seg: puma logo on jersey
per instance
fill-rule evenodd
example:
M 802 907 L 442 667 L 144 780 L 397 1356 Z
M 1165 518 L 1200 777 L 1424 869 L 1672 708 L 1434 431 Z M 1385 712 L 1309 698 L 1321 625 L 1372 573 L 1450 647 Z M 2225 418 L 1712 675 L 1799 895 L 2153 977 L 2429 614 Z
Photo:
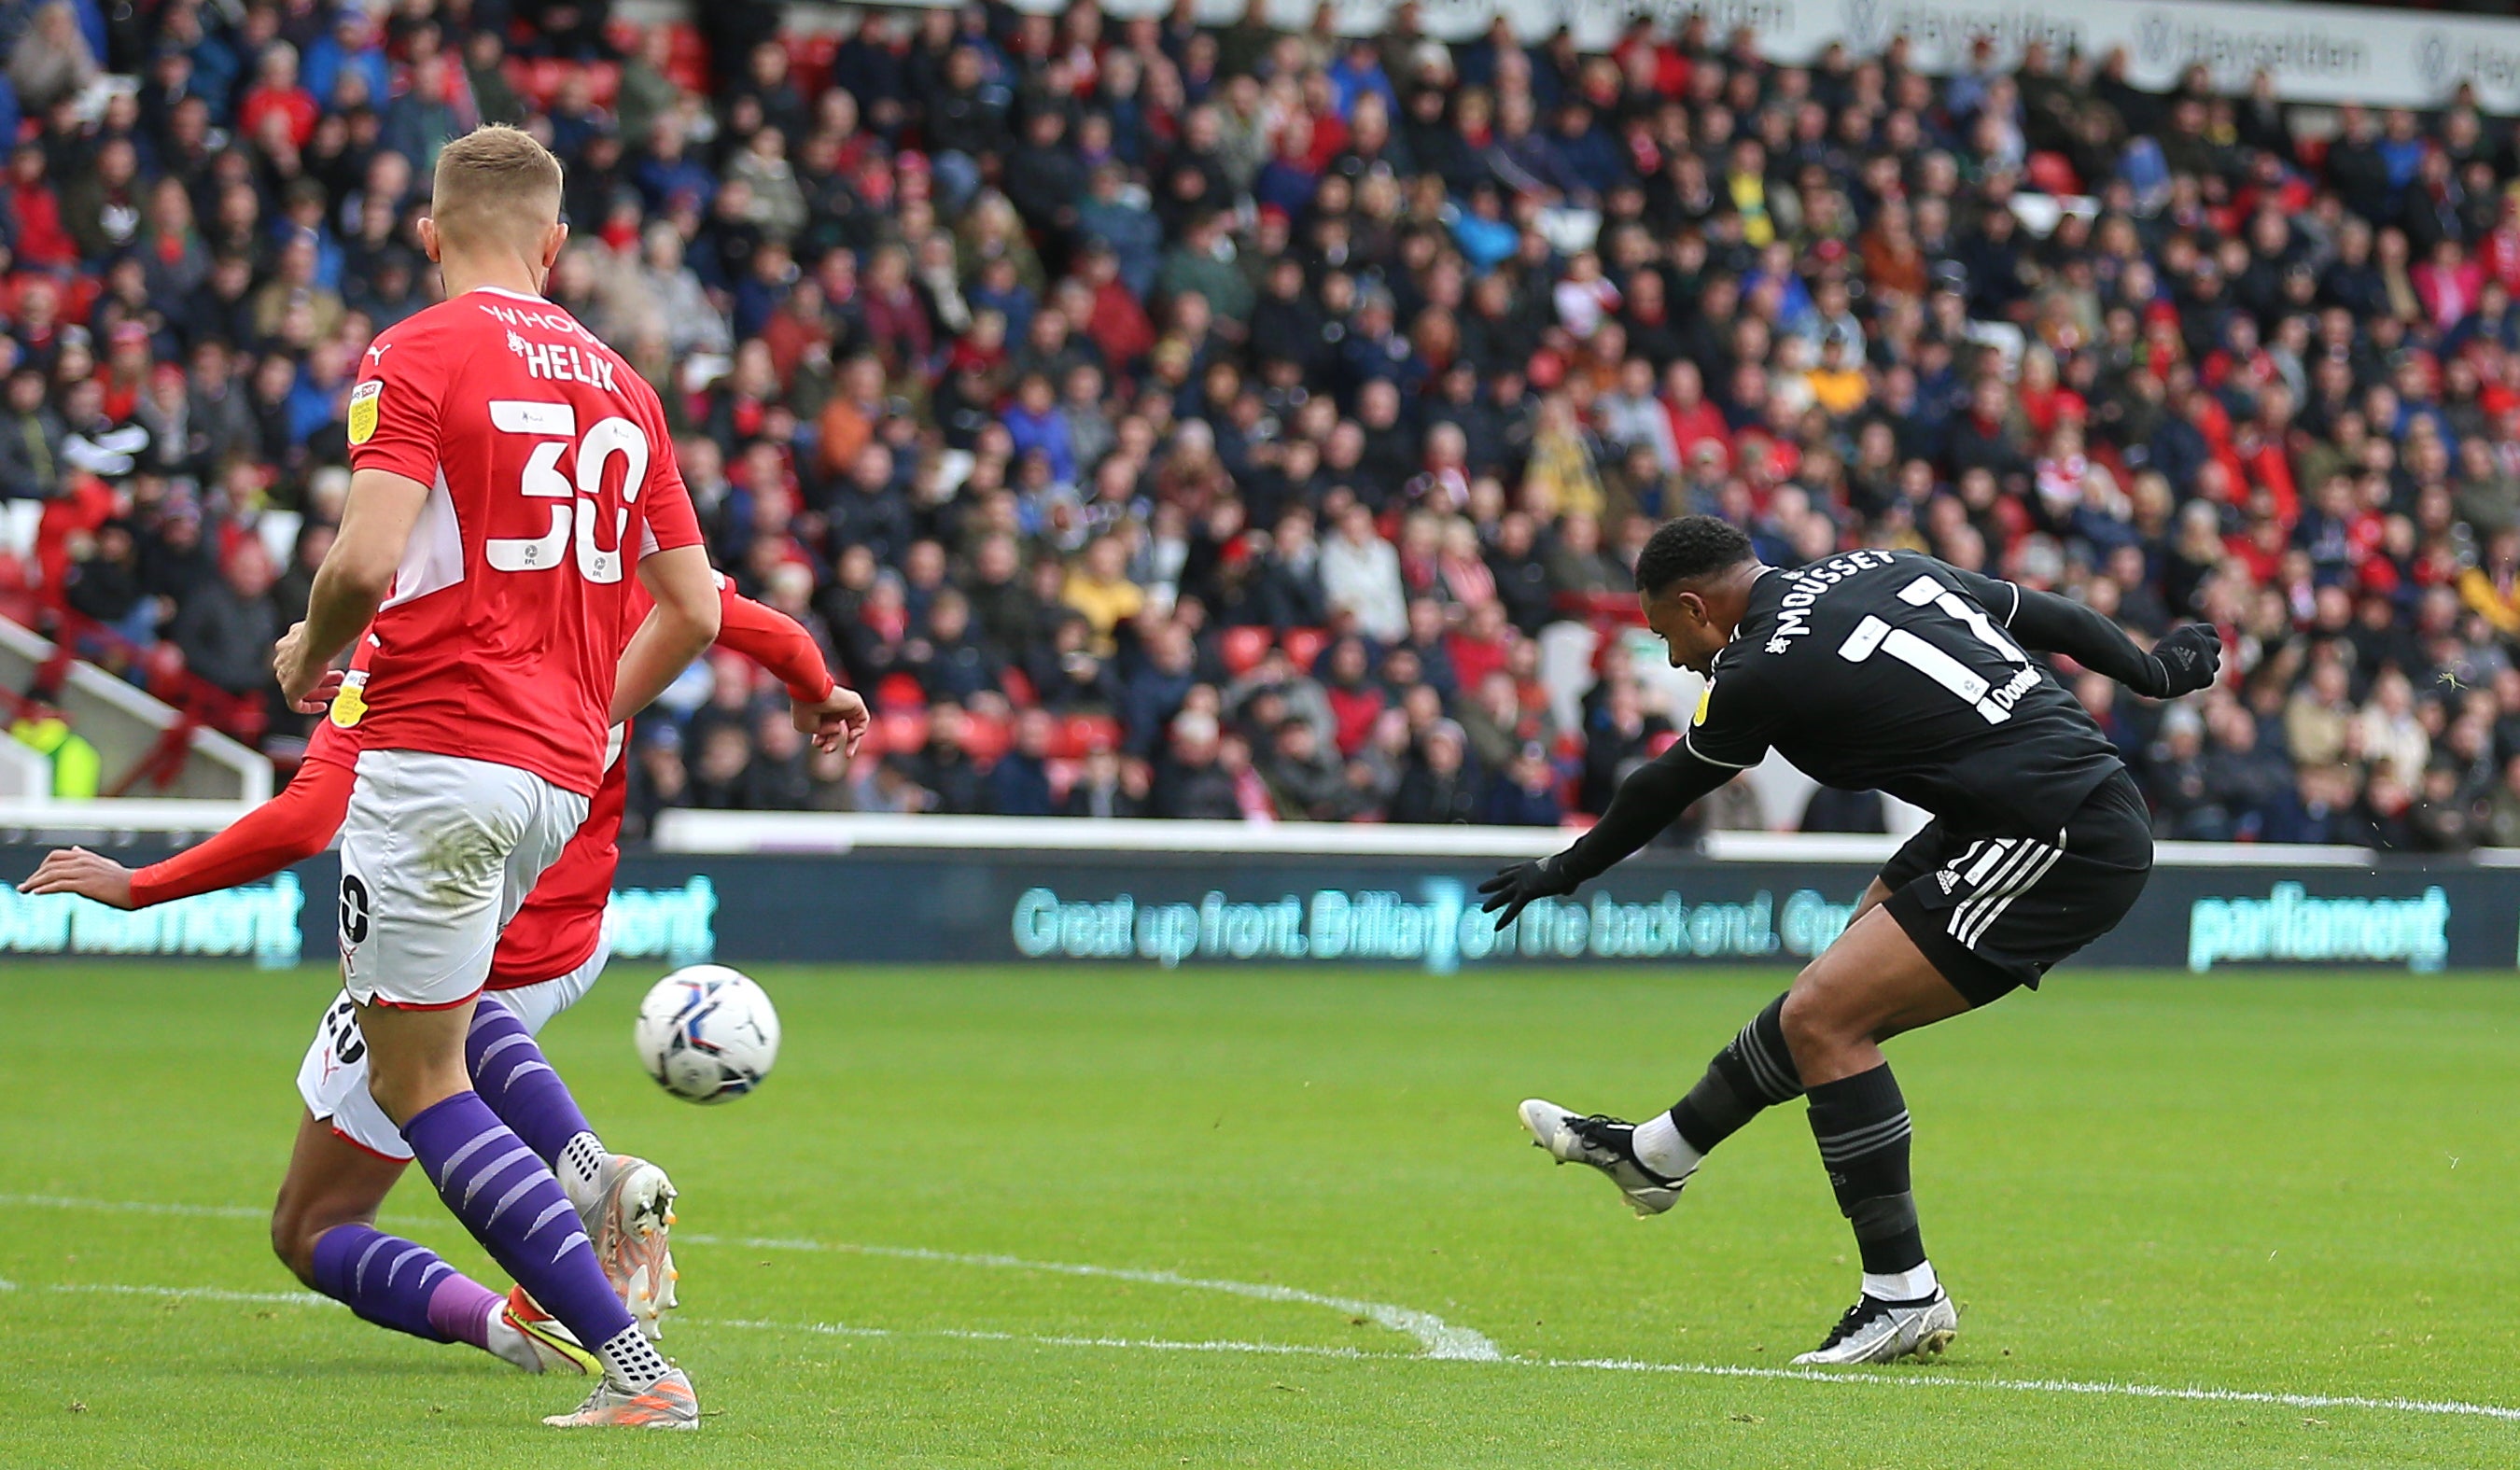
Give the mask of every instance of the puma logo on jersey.
M 367 351 L 366 355 L 371 362 L 381 366 L 382 355 L 392 347 L 393 343 L 378 343 L 372 345 Z

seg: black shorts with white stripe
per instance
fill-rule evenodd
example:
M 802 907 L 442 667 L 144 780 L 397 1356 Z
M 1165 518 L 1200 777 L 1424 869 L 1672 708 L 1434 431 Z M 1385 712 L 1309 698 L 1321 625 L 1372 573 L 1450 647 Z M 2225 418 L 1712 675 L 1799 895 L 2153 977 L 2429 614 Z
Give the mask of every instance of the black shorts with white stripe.
M 1884 905 L 1928 958 L 1972 1004 L 1984 1004 L 2022 985 L 2036 989 L 2047 970 L 2118 924 L 2141 893 L 2153 860 L 2150 816 L 2132 778 L 2122 770 L 2100 782 L 2061 827 L 2048 834 L 1959 840 L 1929 823 L 1884 868 L 1879 877 L 1893 891 Z

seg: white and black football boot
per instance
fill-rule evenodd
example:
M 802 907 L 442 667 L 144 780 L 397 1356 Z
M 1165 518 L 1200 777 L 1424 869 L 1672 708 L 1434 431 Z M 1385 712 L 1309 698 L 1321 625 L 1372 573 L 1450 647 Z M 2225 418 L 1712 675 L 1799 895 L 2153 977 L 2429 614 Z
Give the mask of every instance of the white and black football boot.
M 1534 1145 L 1550 1153 L 1557 1162 L 1589 1165 L 1610 1179 L 1635 1213 L 1642 1219 L 1670 1210 L 1680 1197 L 1688 1176 L 1667 1177 L 1648 1168 L 1638 1159 L 1633 1148 L 1634 1124 L 1604 1115 L 1579 1115 L 1549 1101 L 1535 1098 L 1524 1101 L 1519 1108 L 1520 1121 L 1533 1136 Z
M 1795 1365 L 1848 1365 L 1889 1363 L 1908 1357 L 1925 1358 L 1943 1352 L 1958 1334 L 1958 1314 L 1947 1292 L 1938 1286 L 1929 1297 L 1896 1303 L 1865 1294 L 1846 1312 L 1820 1348 L 1793 1358 Z

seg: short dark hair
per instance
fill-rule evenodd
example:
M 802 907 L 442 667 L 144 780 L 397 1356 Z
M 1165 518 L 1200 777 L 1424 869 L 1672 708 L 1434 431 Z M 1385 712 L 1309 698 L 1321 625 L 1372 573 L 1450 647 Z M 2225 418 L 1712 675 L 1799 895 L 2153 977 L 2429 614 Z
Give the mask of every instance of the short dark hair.
M 1637 586 L 1649 597 L 1657 597 L 1677 585 L 1725 571 L 1756 557 L 1748 537 L 1742 529 L 1716 515 L 1694 514 L 1671 520 L 1658 527 L 1640 556 L 1636 570 Z

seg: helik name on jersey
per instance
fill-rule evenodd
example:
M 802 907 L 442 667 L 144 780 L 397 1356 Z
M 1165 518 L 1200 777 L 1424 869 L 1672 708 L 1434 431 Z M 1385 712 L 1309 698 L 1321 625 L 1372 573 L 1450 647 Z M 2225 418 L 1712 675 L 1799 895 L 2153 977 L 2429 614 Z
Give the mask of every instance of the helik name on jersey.
M 529 376 L 537 379 L 580 382 L 607 392 L 616 392 L 614 364 L 591 353 L 582 353 L 574 344 L 542 342 L 528 339 L 512 330 L 507 336 L 507 345 L 522 362 Z
M 557 333 L 592 344 L 600 339 L 564 312 L 509 306 L 483 300 L 481 309 L 508 327 L 507 345 L 523 363 L 529 376 L 537 379 L 577 382 L 608 392 L 616 391 L 615 365 L 596 352 L 581 352 L 575 342 L 542 342 L 522 335 L 519 329 Z

